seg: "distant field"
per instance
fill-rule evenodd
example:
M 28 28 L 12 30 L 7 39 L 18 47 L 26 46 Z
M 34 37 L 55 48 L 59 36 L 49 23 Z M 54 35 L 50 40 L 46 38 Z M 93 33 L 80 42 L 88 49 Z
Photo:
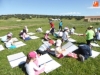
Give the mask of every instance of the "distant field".
M 18 21 L 17 20 L 19 19 L 11 18 L 7 20 L 0 20 L 0 36 L 2 36 L 9 32 L 12 32 L 13 33 L 13 37 L 17 37 L 17 38 L 22 41 L 21 39 L 20 39 L 18 33 L 19 35 L 19 32 L 25 27 L 23 26 L 27 26 L 29 30 L 29 32 L 35 32 L 36 34 L 35 35 L 40 37 L 39 39 L 35 40 L 23 41 L 23 42 L 27 44 L 28 45 L 15 49 L 11 50 L 5 49 L 5 50 L 0 52 L 0 75 L 25 75 L 25 73 L 20 67 L 16 67 L 12 69 L 10 66 L 10 65 L 7 59 L 7 55 L 14 54 L 14 53 L 23 52 L 26 56 L 27 54 L 27 53 L 33 50 L 34 50 L 38 49 L 41 44 L 42 44 L 41 39 L 44 35 L 45 31 L 50 29 L 50 27 L 48 19 L 42 18 L 37 18 L 29 19 Z M 94 59 L 92 58 L 90 58 L 83 63 L 73 58 L 66 57 L 62 59 L 58 59 L 54 57 L 52 58 L 54 59 L 62 65 L 62 66 L 55 70 L 47 74 L 44 73 L 40 75 L 100 75 L 100 55 Z M 99 27 L 100 27 L 100 23 L 92 23 L 84 22 L 83 20 L 79 20 L 79 21 L 74 19 L 70 20 L 64 19 L 62 19 L 63 23 L 63 27 L 68 26 L 70 28 L 72 28 L 74 26 L 76 27 L 76 31 L 74 32 L 81 33 L 85 33 L 86 30 L 88 26 L 92 25 L 94 28 Z M 84 37 L 80 36 L 70 35 L 73 39 L 77 40 L 77 44 L 75 45 L 78 45 L 78 43 L 86 43 L 85 39 L 86 39 L 85 35 Z M 43 33 L 36 33 L 35 31 L 36 27 L 37 29 L 38 27 L 42 27 L 44 31 Z M 56 31 L 57 29 L 58 31 L 58 25 L 59 21 L 54 21 Z M 100 48 L 97 48 L 93 47 L 93 50 L 100 51 Z M 53 39 L 54 39 L 56 38 L 51 35 L 49 36 Z M 99 45 L 100 45 L 100 41 L 97 41 Z M 1 41 L 0 44 L 4 45 Z

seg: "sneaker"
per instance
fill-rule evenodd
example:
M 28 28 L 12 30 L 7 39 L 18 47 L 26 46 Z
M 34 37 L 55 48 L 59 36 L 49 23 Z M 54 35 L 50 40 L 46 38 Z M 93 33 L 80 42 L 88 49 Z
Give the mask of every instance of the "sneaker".
M 85 59 L 83 55 L 79 54 L 79 57 L 82 62 L 84 62 Z

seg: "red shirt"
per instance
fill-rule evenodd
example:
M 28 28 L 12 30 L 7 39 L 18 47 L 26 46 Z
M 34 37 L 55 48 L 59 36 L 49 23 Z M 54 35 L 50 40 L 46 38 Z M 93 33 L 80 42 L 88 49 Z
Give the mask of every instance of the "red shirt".
M 54 28 L 54 24 L 51 22 L 50 24 L 51 28 Z

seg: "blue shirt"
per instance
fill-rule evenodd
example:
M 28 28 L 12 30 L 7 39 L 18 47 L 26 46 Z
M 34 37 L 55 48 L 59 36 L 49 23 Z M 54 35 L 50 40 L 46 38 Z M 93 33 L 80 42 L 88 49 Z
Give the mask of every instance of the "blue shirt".
M 85 44 L 80 45 L 78 46 L 79 48 L 79 50 L 81 50 L 83 54 L 83 55 L 87 55 L 91 56 L 92 54 L 91 50 L 89 46 Z
M 64 24 L 61 22 L 60 21 L 59 26 L 62 26 Z

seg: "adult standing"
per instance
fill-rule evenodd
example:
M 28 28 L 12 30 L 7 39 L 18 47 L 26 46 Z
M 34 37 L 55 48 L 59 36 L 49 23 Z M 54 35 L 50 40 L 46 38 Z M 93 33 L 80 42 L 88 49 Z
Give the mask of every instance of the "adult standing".
M 63 31 L 62 30 L 63 22 L 61 20 L 59 23 L 59 30 Z
M 54 32 L 54 24 L 51 20 L 50 25 L 51 27 L 50 32 L 53 36 Z
M 95 32 L 93 30 L 93 26 L 89 26 L 88 29 L 87 29 L 85 34 L 86 38 L 87 45 L 89 45 L 90 47 L 91 43 L 90 45 L 91 41 L 93 41 L 95 34 Z M 85 35 L 83 34 L 81 35 L 79 36 L 81 36 Z
M 91 42 L 94 38 L 95 34 L 93 30 L 92 31 L 93 27 L 94 26 L 90 26 L 86 32 L 85 36 L 86 35 L 87 46 L 88 44 L 89 46 Z

